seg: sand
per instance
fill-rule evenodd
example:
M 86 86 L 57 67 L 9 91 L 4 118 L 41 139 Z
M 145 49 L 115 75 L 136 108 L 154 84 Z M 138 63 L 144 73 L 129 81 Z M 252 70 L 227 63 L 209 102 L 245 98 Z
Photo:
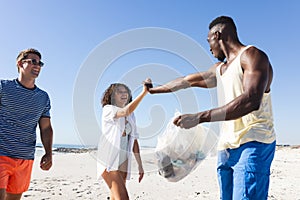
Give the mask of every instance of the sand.
M 28 200 L 40 200 L 44 199 L 59 200 L 75 200 L 79 199 L 104 200 L 108 199 L 110 192 L 103 180 L 97 180 L 96 171 L 95 151 L 81 153 L 59 153 L 55 152 L 53 158 L 53 167 L 48 171 L 42 171 L 39 167 L 39 161 L 41 156 L 41 152 L 37 153 L 29 190 L 23 194 L 23 199 Z M 197 199 L 214 200 L 219 199 L 219 191 L 216 174 L 216 156 L 209 156 L 190 174 L 179 182 L 173 183 L 166 180 L 157 173 L 157 167 L 154 157 L 154 149 L 142 149 L 142 157 L 144 166 L 145 174 L 144 178 L 141 183 L 138 183 L 138 174 L 134 173 L 131 178 L 127 183 L 130 199 L 139 200 L 158 200 L 173 199 L 177 200 L 188 199 Z M 268 199 L 275 200 L 281 200 L 285 199 L 294 200 L 300 200 L 300 147 L 284 146 L 286 147 L 277 147 L 276 154 L 272 165 L 269 195 Z M 133 171 L 137 167 L 133 166 Z

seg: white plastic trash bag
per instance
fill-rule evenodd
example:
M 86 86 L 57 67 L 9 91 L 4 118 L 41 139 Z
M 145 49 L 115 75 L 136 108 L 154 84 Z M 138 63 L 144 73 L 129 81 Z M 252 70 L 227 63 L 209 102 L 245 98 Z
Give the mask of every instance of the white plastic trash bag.
M 176 182 L 182 179 L 192 172 L 208 154 L 212 150 L 215 145 L 217 141 L 217 137 L 215 133 L 211 130 L 200 124 L 195 127 L 188 129 L 184 129 L 176 126 L 172 123 L 176 116 L 180 115 L 180 113 L 176 112 L 174 118 L 170 120 L 164 132 L 158 138 L 158 142 L 155 151 L 159 170 L 159 174 L 171 182 Z

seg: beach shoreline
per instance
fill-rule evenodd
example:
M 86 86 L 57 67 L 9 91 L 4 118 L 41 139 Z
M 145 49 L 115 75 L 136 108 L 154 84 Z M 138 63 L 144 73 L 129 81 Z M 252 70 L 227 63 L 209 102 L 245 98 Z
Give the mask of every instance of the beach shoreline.
M 101 199 L 108 199 L 110 192 L 103 180 L 98 180 L 96 173 L 96 149 L 67 149 L 54 150 L 53 161 L 53 167 L 48 171 L 42 171 L 39 167 L 39 163 L 42 153 L 37 151 L 32 174 L 31 182 L 29 190 L 23 194 L 22 199 L 29 200 L 47 199 L 54 200 Z M 154 148 L 141 148 L 141 154 L 145 172 L 145 176 L 141 183 L 138 183 L 138 173 L 133 173 L 130 180 L 127 183 L 130 199 L 154 200 L 175 199 L 203 199 L 212 200 L 219 199 L 219 191 L 216 172 L 216 156 L 209 156 L 190 174 L 182 180 L 178 182 L 169 182 L 157 173 L 157 167 L 154 155 Z M 269 199 L 273 200 L 290 199 L 300 199 L 300 193 L 298 186 L 300 179 L 300 146 L 278 145 L 276 149 L 275 157 L 271 169 L 271 174 L 269 195 Z M 133 161 L 133 171 L 136 171 L 136 166 Z

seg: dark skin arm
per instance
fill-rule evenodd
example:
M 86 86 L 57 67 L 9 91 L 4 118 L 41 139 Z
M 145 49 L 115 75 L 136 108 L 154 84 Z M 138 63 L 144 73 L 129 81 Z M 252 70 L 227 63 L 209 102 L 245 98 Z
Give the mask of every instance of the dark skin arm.
M 227 104 L 221 107 L 193 114 L 182 115 L 174 119 L 174 124 L 183 128 L 190 128 L 195 126 L 200 123 L 205 122 L 219 121 L 230 120 L 236 119 L 245 115 L 255 110 L 258 110 L 264 93 L 269 92 L 273 74 L 272 67 L 269 62 L 268 58 L 265 53 L 261 51 L 254 47 L 251 47 L 244 52 L 241 56 L 241 65 L 244 71 L 243 76 L 243 86 L 244 92 L 239 96 Z
M 52 164 L 52 152 L 53 134 L 53 130 L 51 124 L 50 118 L 44 117 L 42 117 L 39 121 L 39 126 L 40 130 L 41 140 L 45 150 L 45 154 L 41 159 L 40 164 L 40 168 L 44 170 L 48 170 L 51 168 Z
M 221 63 L 217 63 L 211 67 L 208 71 L 191 74 L 184 77 L 180 77 L 169 82 L 163 85 L 148 89 L 151 94 L 162 93 L 168 93 L 173 92 L 191 87 L 195 87 L 210 88 L 216 87 L 216 78 L 215 71 L 216 67 Z

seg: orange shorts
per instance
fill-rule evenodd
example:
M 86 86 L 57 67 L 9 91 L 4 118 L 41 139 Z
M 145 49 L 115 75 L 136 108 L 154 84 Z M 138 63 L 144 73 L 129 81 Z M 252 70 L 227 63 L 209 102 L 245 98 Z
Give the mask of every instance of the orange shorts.
M 28 190 L 30 182 L 31 175 L 33 163 L 35 161 L 31 160 L 18 159 L 5 156 L 0 156 L 0 189 L 6 189 L 6 192 L 14 194 L 20 194 Z

